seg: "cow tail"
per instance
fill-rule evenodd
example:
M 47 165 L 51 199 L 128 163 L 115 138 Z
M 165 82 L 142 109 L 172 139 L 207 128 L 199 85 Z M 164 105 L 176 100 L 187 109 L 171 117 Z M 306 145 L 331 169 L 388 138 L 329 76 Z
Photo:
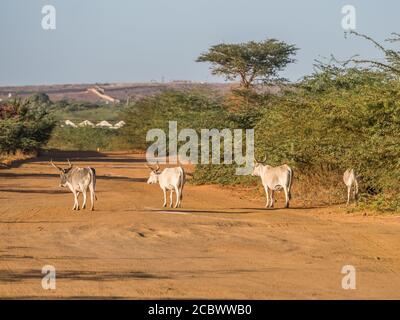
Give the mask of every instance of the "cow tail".
M 95 190 L 96 188 L 96 170 L 94 168 L 90 168 L 92 180 L 93 182 L 93 189 L 95 200 L 98 200 L 96 194 Z
M 289 180 L 290 178 L 289 185 L 289 192 L 288 197 L 289 195 L 289 200 L 291 200 L 292 196 L 291 191 L 293 180 L 293 172 L 292 168 L 289 168 L 289 176 L 290 174 Z

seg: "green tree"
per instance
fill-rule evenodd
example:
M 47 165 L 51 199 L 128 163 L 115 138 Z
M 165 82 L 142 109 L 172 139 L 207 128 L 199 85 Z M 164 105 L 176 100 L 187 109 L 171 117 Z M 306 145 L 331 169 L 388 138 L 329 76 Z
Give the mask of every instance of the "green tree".
M 49 101 L 34 98 L 28 98 L 24 100 L 17 99 L 0 104 L 0 153 L 4 153 L 15 152 L 16 150 L 29 151 L 36 150 L 48 141 L 55 125 L 55 123 L 49 108 Z
M 398 79 L 400 76 L 400 51 L 391 48 L 387 48 L 383 45 L 369 36 L 355 32 L 354 30 L 349 33 L 351 34 L 364 39 L 372 43 L 384 56 L 384 61 L 379 61 L 370 59 L 360 58 L 358 54 L 342 64 L 346 65 L 350 63 L 353 63 L 357 65 L 363 65 L 369 68 L 374 68 L 388 73 L 394 76 Z M 400 42 L 400 34 L 396 33 L 392 33 L 392 38 L 386 39 L 386 42 L 391 43 L 396 43 Z
M 196 62 L 207 62 L 211 63 L 211 71 L 213 75 L 220 75 L 225 76 L 227 80 L 233 80 L 240 79 L 242 87 L 248 89 L 256 82 L 268 82 L 274 80 L 284 80 L 279 77 L 279 72 L 283 70 L 289 64 L 295 61 L 293 57 L 296 53 L 298 49 L 294 45 L 290 45 L 275 39 L 268 39 L 261 42 L 250 41 L 246 43 L 234 44 L 220 44 L 212 46 L 207 52 L 202 54 L 197 58 Z

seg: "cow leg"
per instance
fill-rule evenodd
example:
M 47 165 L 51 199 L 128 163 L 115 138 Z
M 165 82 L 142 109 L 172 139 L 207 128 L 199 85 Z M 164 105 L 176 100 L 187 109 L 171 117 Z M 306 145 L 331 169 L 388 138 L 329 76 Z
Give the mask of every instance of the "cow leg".
M 174 191 L 172 188 L 170 191 L 170 208 L 174 207 L 173 206 L 173 195 Z
M 78 191 L 76 191 L 76 197 L 77 201 L 76 201 L 78 204 L 79 207 L 79 200 L 80 192 Z
M 163 191 L 164 200 L 163 207 L 166 207 L 167 203 L 166 196 L 166 189 L 165 188 L 162 189 Z
M 270 206 L 268 207 L 273 208 L 274 206 L 275 200 L 274 196 L 275 192 L 272 188 L 271 191 Z
M 91 211 L 94 211 L 94 206 L 95 196 L 95 192 L 93 186 L 94 185 L 89 185 L 90 196 L 91 200 Z
M 78 198 L 79 192 L 73 191 L 74 197 L 74 205 L 72 209 L 73 210 L 79 210 L 79 205 Z
M 284 188 L 285 198 L 285 208 L 289 208 L 289 193 L 288 188 Z
M 177 209 L 180 205 L 180 192 L 178 187 L 175 187 L 176 199 L 175 209 L 176 207 Z
M 267 185 L 264 185 L 264 187 L 266 194 L 267 202 L 265 206 L 265 207 L 269 207 L 269 189 Z
M 83 196 L 83 200 L 82 209 L 85 209 L 86 208 L 87 194 L 87 190 L 83 190 L 82 192 Z

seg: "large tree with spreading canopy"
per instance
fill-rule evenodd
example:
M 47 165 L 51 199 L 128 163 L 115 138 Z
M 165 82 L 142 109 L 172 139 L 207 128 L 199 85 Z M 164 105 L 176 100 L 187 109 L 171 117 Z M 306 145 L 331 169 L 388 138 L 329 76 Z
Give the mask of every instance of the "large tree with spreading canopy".
M 213 75 L 222 75 L 228 80 L 235 80 L 239 79 L 242 86 L 247 89 L 257 82 L 267 83 L 276 80 L 284 80 L 279 77 L 279 73 L 284 70 L 287 65 L 294 62 L 294 56 L 298 49 L 294 45 L 290 45 L 275 39 L 269 39 L 259 42 L 252 41 L 244 43 L 234 44 L 218 44 L 211 47 L 207 52 L 203 53 L 197 58 L 197 62 L 206 62 L 211 63 L 211 71 Z

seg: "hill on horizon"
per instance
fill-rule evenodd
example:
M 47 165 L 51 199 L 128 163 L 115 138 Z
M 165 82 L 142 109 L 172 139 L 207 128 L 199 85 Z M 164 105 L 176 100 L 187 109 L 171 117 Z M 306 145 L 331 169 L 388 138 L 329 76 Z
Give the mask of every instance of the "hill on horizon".
M 183 90 L 200 89 L 211 90 L 223 94 L 232 89 L 237 84 L 233 83 L 198 83 L 187 81 L 175 81 L 166 83 L 118 83 L 74 84 L 41 85 L 31 86 L 10 86 L 0 87 L 0 101 L 4 101 L 11 98 L 18 97 L 24 98 L 39 92 L 45 93 L 49 96 L 51 100 L 55 102 L 63 100 L 80 102 L 101 103 L 112 103 L 113 100 L 126 101 L 133 101 L 169 90 Z

